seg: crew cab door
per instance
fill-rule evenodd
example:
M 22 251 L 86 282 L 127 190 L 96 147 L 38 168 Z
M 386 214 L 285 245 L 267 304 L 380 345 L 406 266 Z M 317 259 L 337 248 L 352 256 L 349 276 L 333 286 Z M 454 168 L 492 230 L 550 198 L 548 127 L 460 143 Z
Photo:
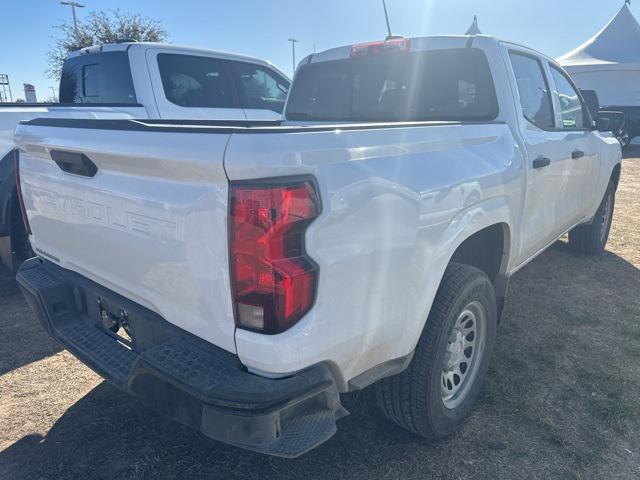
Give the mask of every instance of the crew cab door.
M 537 56 L 527 51 L 510 46 L 505 49 L 506 56 L 511 65 L 512 81 L 518 115 L 518 124 L 525 151 L 525 163 L 524 180 L 525 198 L 521 220 L 518 264 L 524 262 L 543 249 L 559 236 L 572 214 L 572 207 L 568 203 L 568 187 L 570 167 L 564 144 L 567 133 L 556 128 L 554 104 L 545 63 Z
M 212 120 L 246 120 L 240 101 L 229 62 L 224 59 L 211 56 L 189 54 L 169 48 L 152 48 L 145 53 L 152 87 L 160 118 L 171 119 Z
M 599 174 L 600 162 L 598 134 L 592 126 L 592 121 L 587 107 L 574 84 L 567 74 L 554 64 L 549 64 L 550 80 L 553 85 L 553 98 L 556 105 L 556 124 L 565 134 L 564 141 L 560 144 L 562 149 L 561 155 L 569 159 L 567 163 L 568 168 L 567 187 L 565 199 L 571 214 L 570 223 L 575 224 L 585 219 L 586 211 L 593 202 L 593 196 L 595 192 Z

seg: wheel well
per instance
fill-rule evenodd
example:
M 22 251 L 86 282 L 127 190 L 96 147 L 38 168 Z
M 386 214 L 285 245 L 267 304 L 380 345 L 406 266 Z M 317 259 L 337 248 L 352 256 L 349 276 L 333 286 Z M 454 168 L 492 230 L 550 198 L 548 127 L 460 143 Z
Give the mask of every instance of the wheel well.
M 619 184 L 621 173 L 621 165 L 619 162 L 614 168 L 611 176 L 611 180 L 615 183 L 616 190 Z
M 504 261 L 508 246 L 508 228 L 506 224 L 496 224 L 485 228 L 466 239 L 457 249 L 451 258 L 451 262 L 461 263 L 475 267 L 485 272 L 491 281 L 495 282 L 500 273 Z

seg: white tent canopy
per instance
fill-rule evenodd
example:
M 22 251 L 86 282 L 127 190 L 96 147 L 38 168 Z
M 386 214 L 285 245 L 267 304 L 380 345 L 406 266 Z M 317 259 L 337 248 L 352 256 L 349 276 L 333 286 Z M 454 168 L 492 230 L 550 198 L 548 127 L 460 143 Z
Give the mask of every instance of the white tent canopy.
M 616 16 L 599 32 L 593 37 L 577 48 L 559 58 L 558 62 L 569 72 L 581 89 L 595 90 L 598 94 L 601 104 L 605 106 L 640 106 L 640 26 L 626 2 Z
M 479 28 L 477 16 L 474 16 L 473 22 L 466 32 L 465 35 L 479 35 L 482 33 Z

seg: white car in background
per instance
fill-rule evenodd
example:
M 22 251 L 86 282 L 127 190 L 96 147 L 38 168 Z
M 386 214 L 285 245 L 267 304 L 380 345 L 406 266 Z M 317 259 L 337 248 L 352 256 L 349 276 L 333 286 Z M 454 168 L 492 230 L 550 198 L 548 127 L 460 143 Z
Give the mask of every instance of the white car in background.
M 0 260 L 14 269 L 31 254 L 20 214 L 15 184 L 14 154 L 15 146 L 13 139 L 15 128 L 20 121 L 38 118 L 145 119 L 252 121 L 280 121 L 290 82 L 286 75 L 266 61 L 245 56 L 209 50 L 153 43 L 135 43 L 126 42 L 84 48 L 69 55 L 63 65 L 59 93 L 60 104 L 12 104 L 0 103 Z

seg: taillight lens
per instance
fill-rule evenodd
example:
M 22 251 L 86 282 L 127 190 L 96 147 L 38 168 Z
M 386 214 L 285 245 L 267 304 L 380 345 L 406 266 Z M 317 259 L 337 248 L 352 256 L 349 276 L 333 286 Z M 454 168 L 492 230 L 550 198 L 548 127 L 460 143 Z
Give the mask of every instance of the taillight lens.
M 14 150 L 14 168 L 15 174 L 16 188 L 18 199 L 19 204 L 22 216 L 23 222 L 27 235 L 31 235 L 31 230 L 26 210 L 22 193 L 20 180 L 19 161 L 19 154 L 18 150 Z
M 316 190 L 311 180 L 292 183 L 246 184 L 230 184 L 230 213 L 229 228 L 231 277 L 236 323 L 238 327 L 273 334 L 281 333 L 299 321 L 312 307 L 316 292 L 318 268 L 305 252 L 304 243 L 306 228 L 321 212 Z

